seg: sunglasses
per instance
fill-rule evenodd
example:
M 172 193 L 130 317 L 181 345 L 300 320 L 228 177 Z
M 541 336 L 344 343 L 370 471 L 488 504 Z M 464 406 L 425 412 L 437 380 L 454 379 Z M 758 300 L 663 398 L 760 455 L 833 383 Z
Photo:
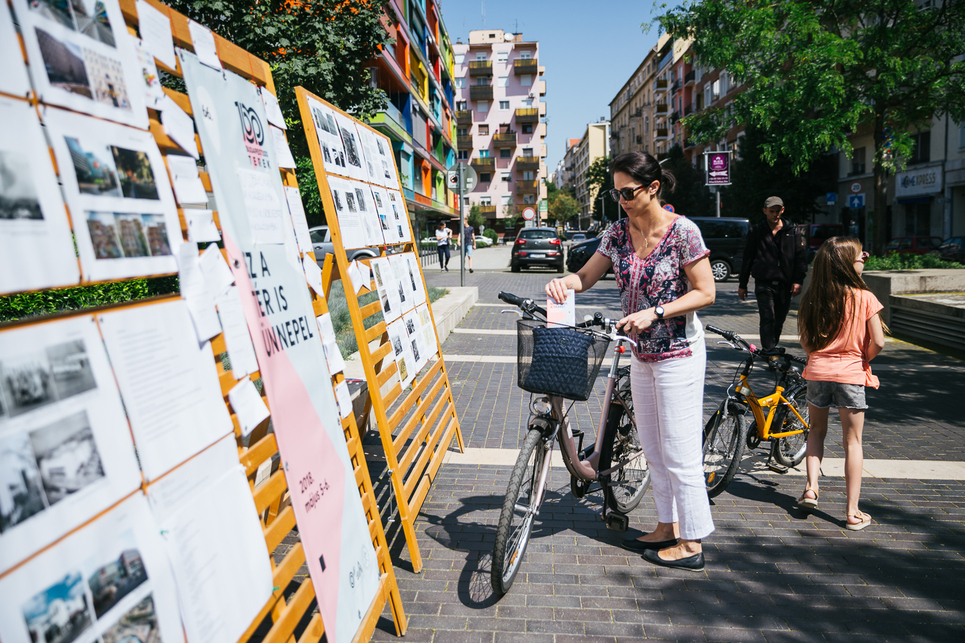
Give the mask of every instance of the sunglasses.
M 866 251 L 862 251 L 858 257 L 858 261 L 864 262 L 869 258 L 870 254 L 870 253 Z
M 637 192 L 648 186 L 641 185 L 633 188 L 627 187 L 618 190 L 614 189 L 609 190 L 609 194 L 614 201 L 619 202 L 621 198 L 628 202 L 634 199 Z

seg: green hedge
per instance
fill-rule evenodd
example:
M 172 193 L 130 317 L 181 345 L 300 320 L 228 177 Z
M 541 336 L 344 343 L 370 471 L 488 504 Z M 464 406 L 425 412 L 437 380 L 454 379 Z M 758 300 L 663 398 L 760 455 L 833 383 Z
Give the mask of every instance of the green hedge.
M 498 242 L 498 234 L 492 228 L 488 228 L 481 233 L 486 237 L 492 240 L 494 245 Z
M 870 256 L 865 263 L 864 270 L 901 270 L 924 269 L 961 269 L 965 267 L 955 262 L 943 261 L 938 255 L 921 255 L 892 253 L 884 257 L 876 256 Z
M 169 276 L 145 279 L 139 279 L 103 284 L 33 292 L 0 297 L 0 322 L 6 322 L 63 312 L 139 300 L 155 296 L 179 293 L 178 276 Z

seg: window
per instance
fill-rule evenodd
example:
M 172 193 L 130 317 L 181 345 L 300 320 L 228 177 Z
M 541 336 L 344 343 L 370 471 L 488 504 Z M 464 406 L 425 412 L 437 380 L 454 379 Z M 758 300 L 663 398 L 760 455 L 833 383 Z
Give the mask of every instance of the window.
M 501 198 L 501 203 L 503 207 L 507 206 L 511 204 L 511 195 L 502 195 Z
M 959 141 L 959 148 L 965 148 L 965 123 L 960 124 Z
M 914 147 L 911 157 L 908 164 L 924 163 L 930 161 L 930 130 L 913 135 L 912 139 Z
M 469 160 L 469 150 L 460 150 L 459 149 L 457 157 L 459 161 L 460 160 L 464 161 Z
M 522 123 L 521 126 L 521 132 L 524 134 L 532 134 L 534 130 L 532 123 Z
M 467 111 L 468 109 L 468 102 L 466 101 L 459 101 L 456 103 L 456 107 L 457 111 Z
M 464 88 L 466 87 L 466 83 L 465 78 L 456 78 L 455 81 L 455 87 L 458 88 Z
M 536 195 L 532 194 L 527 194 L 523 195 L 523 202 L 526 204 L 535 204 L 536 202 Z
M 477 52 L 475 55 L 475 60 L 478 61 L 484 61 L 488 60 L 487 54 L 484 52 Z
M 501 171 L 501 179 L 502 181 L 507 183 L 511 181 L 511 173 L 507 171 L 503 171 L 502 173 Z
M 475 82 L 476 86 L 489 86 L 490 82 L 490 77 L 482 76 L 477 77 Z
M 457 135 L 461 136 L 465 136 L 470 134 L 468 128 L 462 127 L 461 128 L 457 128 Z
M 508 52 L 496 52 L 496 63 L 508 63 Z
M 499 109 L 502 110 L 508 110 L 510 107 L 510 101 L 506 100 L 500 100 L 499 103 Z
M 519 53 L 519 58 L 521 59 L 528 60 L 532 59 L 532 54 L 533 52 L 529 50 L 521 50 Z
M 522 172 L 522 176 L 523 180 L 528 180 L 530 181 L 535 180 L 535 172 L 531 170 L 527 170 L 529 171 L 524 171 Z
M 709 106 L 712 101 L 711 84 L 708 83 L 704 85 L 703 97 L 704 107 Z
M 499 159 L 508 159 L 512 158 L 512 149 L 508 148 L 500 148 L 500 154 Z
M 491 205 L 491 197 L 487 195 L 488 196 L 484 196 L 480 197 L 480 205 L 487 206 Z M 484 175 L 487 176 L 489 175 Z
M 866 148 L 863 147 L 853 149 L 851 160 L 851 167 L 849 176 L 863 174 L 866 172 Z
M 488 150 L 480 150 L 479 154 L 479 158 L 490 158 L 490 151 Z
M 725 72 L 721 72 L 719 77 L 720 89 L 720 95 L 724 96 L 728 92 L 730 87 L 728 74 Z
M 461 53 L 459 53 L 454 55 L 454 64 L 459 65 L 460 65 L 464 64 L 465 60 L 465 54 Z
M 713 81 L 712 86 L 712 96 L 711 101 L 717 101 L 720 96 L 720 79 Z
M 491 180 L 491 173 L 480 173 L 479 176 L 479 182 L 482 183 L 489 183 Z
M 487 124 L 479 124 L 478 127 L 478 131 L 480 135 L 489 135 L 489 125 Z
M 533 83 L 533 76 L 530 74 L 524 74 L 520 76 L 520 82 L 521 86 L 531 86 Z
M 481 113 L 485 113 L 489 111 L 489 101 L 476 101 L 476 111 Z
M 532 147 L 525 147 L 523 148 L 522 149 L 522 155 L 525 156 L 534 156 L 533 149 Z

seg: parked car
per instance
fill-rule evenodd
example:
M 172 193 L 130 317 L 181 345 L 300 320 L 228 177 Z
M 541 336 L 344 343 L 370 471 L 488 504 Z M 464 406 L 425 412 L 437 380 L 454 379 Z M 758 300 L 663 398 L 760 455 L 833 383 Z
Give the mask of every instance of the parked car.
M 900 237 L 890 240 L 885 247 L 885 254 L 890 254 L 894 253 L 903 254 L 915 254 L 919 255 L 928 254 L 939 254 L 939 249 L 942 244 L 941 238 L 936 236 L 912 236 L 908 237 Z
M 564 252 L 561 238 L 555 228 L 543 227 L 537 228 L 523 228 L 518 234 L 512 247 L 510 265 L 512 272 L 520 272 L 521 268 L 534 266 L 555 268 L 559 272 L 564 272 Z
M 596 251 L 601 241 L 601 237 L 596 237 L 580 243 L 574 242 L 571 246 L 567 255 L 566 268 L 571 272 L 578 272 Z
M 317 263 L 320 267 L 324 264 L 325 254 L 333 254 L 334 248 L 329 229 L 327 225 L 313 227 L 309 229 L 312 244 Z M 347 251 L 348 262 L 358 259 L 377 257 L 379 253 L 376 249 L 370 248 L 361 248 Z
M 487 247 L 493 245 L 493 240 L 481 234 L 475 234 L 476 244 L 476 248 Z
M 724 282 L 731 276 L 739 273 L 742 265 L 742 260 L 750 225 L 749 220 L 741 218 L 711 217 L 694 217 L 690 219 L 700 228 L 703 239 L 710 252 L 710 262 L 713 275 L 716 282 Z
M 939 251 L 943 260 L 957 262 L 965 265 L 965 237 L 952 237 L 944 241 L 939 248 Z
M 586 241 L 586 235 L 583 233 L 578 233 L 571 235 L 570 240 L 574 245 Z
M 814 256 L 824 241 L 832 237 L 845 235 L 845 227 L 841 224 L 823 223 L 821 224 L 810 224 L 803 226 L 807 239 L 808 246 L 807 259 L 809 264 L 812 261 Z

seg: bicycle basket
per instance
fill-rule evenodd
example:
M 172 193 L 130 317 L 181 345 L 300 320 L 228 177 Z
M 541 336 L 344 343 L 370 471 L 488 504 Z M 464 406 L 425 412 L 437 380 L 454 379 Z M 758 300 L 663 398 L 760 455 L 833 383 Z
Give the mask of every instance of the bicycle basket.
M 527 392 L 558 396 L 573 400 L 586 401 L 589 397 L 607 351 L 610 339 L 598 335 L 569 328 L 547 328 L 542 321 L 522 319 L 517 321 L 518 353 L 518 386 Z

